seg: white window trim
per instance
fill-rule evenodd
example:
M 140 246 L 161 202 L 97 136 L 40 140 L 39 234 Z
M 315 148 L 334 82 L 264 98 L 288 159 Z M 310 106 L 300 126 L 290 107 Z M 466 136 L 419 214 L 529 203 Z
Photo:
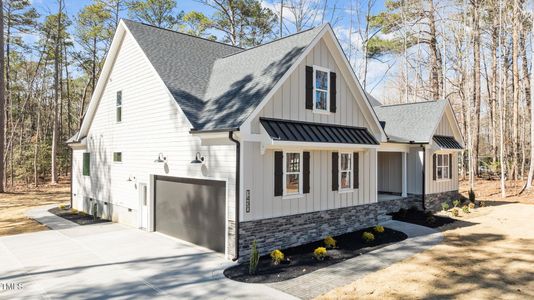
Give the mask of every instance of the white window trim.
M 449 171 L 450 164 L 451 163 L 447 161 L 447 164 L 444 164 L 444 157 L 447 157 L 447 160 L 449 159 L 449 153 L 437 153 L 435 154 L 436 164 L 435 175 L 436 181 L 440 182 L 443 181 L 449 181 L 453 179 L 449 178 L 450 170 Z M 438 178 L 438 169 L 442 168 L 442 178 Z M 437 164 L 439 161 L 438 156 L 442 156 L 442 165 Z M 443 171 L 446 170 L 446 172 Z
M 287 199 L 298 198 L 303 196 L 303 152 L 301 151 L 283 151 L 283 199 Z M 287 188 L 286 184 L 288 172 L 286 171 L 287 165 L 287 154 L 289 153 L 298 153 L 299 155 L 299 172 L 289 172 L 289 174 L 299 174 L 299 191 L 296 193 L 287 193 L 286 187 Z
M 124 99 L 123 95 L 122 90 L 118 90 L 115 95 L 116 95 L 115 104 L 115 122 L 118 123 L 122 123 L 123 119 L 123 109 L 122 111 L 123 105 L 123 99 Z M 117 111 L 119 107 L 121 110 L 121 121 L 117 120 Z M 119 106 L 117 103 L 117 96 L 120 91 L 121 97 L 121 103 Z
M 327 68 L 322 67 L 315 65 L 313 65 L 313 111 L 314 113 L 323 114 L 330 114 L 330 91 L 331 87 L 330 80 L 330 70 Z M 316 72 L 317 70 L 328 73 L 327 74 L 327 83 L 328 89 L 325 91 L 327 92 L 326 101 L 326 110 L 317 109 L 316 106 Z M 322 91 L 324 92 L 325 90 L 319 89 L 317 90 Z
M 338 164 L 338 183 L 339 189 L 338 189 L 340 193 L 349 192 L 353 191 L 354 189 L 353 182 L 354 184 L 354 169 L 353 171 L 354 165 L 354 154 L 351 152 L 341 152 L 341 151 L 337 153 L 339 153 Z M 349 188 L 342 188 L 341 183 L 341 176 L 342 172 L 349 172 L 350 174 Z M 341 157 L 343 154 L 347 154 L 351 157 L 350 158 L 349 170 L 342 170 L 341 165 Z

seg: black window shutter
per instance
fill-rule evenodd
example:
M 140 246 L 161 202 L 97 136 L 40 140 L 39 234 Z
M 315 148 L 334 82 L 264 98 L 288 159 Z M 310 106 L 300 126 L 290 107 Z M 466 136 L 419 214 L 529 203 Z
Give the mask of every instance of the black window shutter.
M 332 190 L 337 192 L 339 184 L 338 179 L 339 174 L 338 173 L 338 152 L 332 152 Z
M 359 187 L 359 153 L 355 152 L 353 155 L 353 187 L 354 189 L 358 189 Z
M 452 154 L 449 154 L 449 179 L 452 179 Z
M 306 194 L 310 192 L 310 152 L 303 152 L 303 193 Z
M 436 180 L 436 169 L 437 159 L 436 154 L 433 154 L 433 180 Z
M 306 109 L 313 109 L 313 67 L 309 66 L 306 66 L 306 77 L 305 79 L 306 91 L 305 95 L 306 99 L 305 98 L 306 104 Z
M 283 194 L 283 152 L 281 151 L 275 151 L 274 154 L 274 196 L 282 196 Z
M 336 73 L 332 72 L 330 72 L 330 112 L 336 113 L 336 95 L 337 91 L 336 86 Z

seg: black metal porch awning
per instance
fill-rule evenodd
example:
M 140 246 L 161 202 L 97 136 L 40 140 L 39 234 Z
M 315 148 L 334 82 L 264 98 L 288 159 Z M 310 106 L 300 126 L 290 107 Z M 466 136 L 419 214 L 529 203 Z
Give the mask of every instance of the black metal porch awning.
M 273 140 L 278 141 L 305 142 L 329 143 L 352 144 L 378 145 L 379 144 L 373 135 L 372 136 L 366 128 L 328 124 L 278 119 L 266 118 L 260 118 L 260 122 L 266 131 Z
M 463 149 L 463 148 L 458 141 L 456 141 L 454 137 L 449 136 L 433 135 L 433 140 L 440 148 L 445 149 L 455 149 L 459 150 Z

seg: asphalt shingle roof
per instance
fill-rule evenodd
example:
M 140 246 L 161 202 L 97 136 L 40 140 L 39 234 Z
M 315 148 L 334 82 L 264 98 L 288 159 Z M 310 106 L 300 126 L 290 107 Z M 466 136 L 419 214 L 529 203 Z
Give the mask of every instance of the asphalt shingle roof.
M 132 21 L 125 20 L 126 25 L 164 82 L 196 131 L 238 128 L 279 80 L 289 69 L 321 30 L 323 26 L 312 29 L 293 35 L 247 50 L 200 38 Z
M 400 142 L 430 142 L 435 128 L 440 120 L 446 105 L 445 100 L 433 101 L 419 102 L 404 104 L 377 106 L 373 107 L 380 121 L 384 121 L 385 125 L 384 129 L 390 140 Z

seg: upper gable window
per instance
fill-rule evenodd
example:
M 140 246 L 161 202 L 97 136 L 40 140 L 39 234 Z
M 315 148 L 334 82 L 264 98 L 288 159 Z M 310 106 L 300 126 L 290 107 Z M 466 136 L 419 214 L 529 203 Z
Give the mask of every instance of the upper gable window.
M 314 89 L 313 94 L 314 98 L 313 105 L 313 110 L 316 112 L 329 112 L 330 110 L 329 98 L 330 90 L 330 70 L 317 66 L 313 66 Z
M 118 122 L 118 123 L 122 121 L 122 91 L 117 91 L 116 98 L 116 122 Z

